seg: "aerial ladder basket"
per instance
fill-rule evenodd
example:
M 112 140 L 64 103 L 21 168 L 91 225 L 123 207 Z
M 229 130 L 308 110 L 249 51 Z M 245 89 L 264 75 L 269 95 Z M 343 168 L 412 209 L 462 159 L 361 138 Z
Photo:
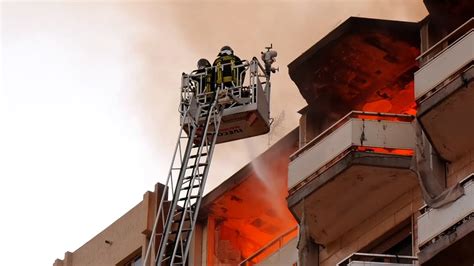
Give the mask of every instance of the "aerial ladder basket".
M 243 61 L 241 65 L 226 66 L 225 64 L 219 67 L 230 67 L 238 69 L 236 77 L 231 84 L 212 84 L 213 89 L 209 90 L 209 86 L 205 83 L 207 77 L 215 75 L 219 70 L 216 66 L 182 75 L 181 92 L 181 99 L 179 107 L 181 128 L 179 132 L 164 192 L 161 198 L 143 264 L 144 266 L 155 265 L 186 265 L 187 259 L 205 185 L 215 145 L 216 144 L 264 134 L 270 130 L 269 104 L 271 87 L 270 76 L 277 70 L 271 66 L 278 54 L 268 46 L 267 51 L 262 53 L 263 66 L 255 56 L 251 61 Z M 249 81 L 245 82 L 246 75 Z

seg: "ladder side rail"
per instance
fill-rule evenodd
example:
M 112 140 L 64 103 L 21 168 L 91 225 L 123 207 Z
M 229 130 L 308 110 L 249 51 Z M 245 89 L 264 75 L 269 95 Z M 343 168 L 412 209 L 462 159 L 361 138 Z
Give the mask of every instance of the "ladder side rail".
M 178 226 L 176 232 L 174 244 L 172 248 L 171 259 L 170 264 L 173 264 L 176 255 L 180 246 L 181 250 L 181 254 L 183 254 L 185 250 L 182 250 L 183 242 L 181 233 L 183 232 L 183 228 L 187 217 L 191 216 L 188 214 L 192 212 L 190 198 L 192 196 L 192 192 L 194 184 L 193 180 L 195 180 L 197 175 L 199 175 L 199 161 L 198 157 L 202 154 L 202 146 L 200 145 L 197 152 L 197 156 L 194 161 L 194 166 L 192 169 L 191 178 L 188 182 L 188 190 L 181 189 L 180 192 L 186 192 L 185 195 L 178 194 L 180 199 L 184 196 L 185 200 L 182 209 L 178 212 L 176 214 L 180 213 L 182 215 L 179 217 Z M 176 220 L 173 220 L 173 224 L 177 222 Z M 167 259 L 166 256 L 163 261 Z
M 166 244 L 168 241 L 171 229 L 171 225 L 173 221 L 173 216 L 176 210 L 177 205 L 179 198 L 180 189 L 182 185 L 187 166 L 187 162 L 189 158 L 189 155 L 191 151 L 197 126 L 192 126 L 192 132 L 189 136 L 185 151 L 183 155 L 183 162 L 181 166 L 176 184 L 176 188 L 173 194 L 173 199 L 170 205 L 170 209 L 169 209 L 161 239 L 157 258 L 157 262 L 159 262 L 163 256 L 166 248 Z
M 188 251 L 190 240 L 194 234 L 195 224 L 197 220 L 197 216 L 199 209 L 199 203 L 202 198 L 205 186 L 205 182 L 210 168 L 212 157 L 213 151 L 215 146 L 218 133 L 219 129 L 219 123 L 215 123 L 215 121 L 220 121 L 223 111 L 216 103 L 212 109 L 212 118 L 213 122 L 208 122 L 208 129 L 212 125 L 214 129 L 212 133 L 212 138 L 210 138 L 208 132 L 206 132 L 205 144 L 207 155 L 206 153 L 203 172 L 199 174 L 199 180 L 194 180 L 200 183 L 199 184 L 196 200 L 192 206 L 190 203 L 189 207 L 193 209 L 191 220 L 191 233 L 187 234 L 187 238 L 185 242 L 184 263 L 187 259 Z M 208 140 L 211 139 L 211 141 Z M 200 171 L 200 169 L 197 170 Z
M 170 260 L 170 265 L 176 264 L 175 260 L 177 256 L 178 252 L 180 252 L 181 258 L 181 262 L 182 264 L 184 254 L 185 240 L 186 234 L 192 233 L 191 227 L 189 226 L 187 231 L 188 232 L 184 233 L 184 226 L 187 221 L 192 223 L 191 218 L 192 220 L 193 206 L 191 200 L 192 195 L 193 187 L 196 183 L 189 180 L 189 189 L 186 189 L 185 202 L 182 209 L 177 213 L 181 214 L 179 221 L 178 227 L 176 231 L 174 244 L 171 251 Z M 199 174 L 199 166 L 196 166 L 194 177 L 195 181 L 198 182 L 196 179 Z M 162 259 L 164 261 L 168 259 L 168 256 Z M 177 221 L 173 221 L 174 225 Z M 198 164 L 197 160 L 195 164 Z
M 183 132 L 185 132 L 185 127 L 188 127 L 188 131 L 191 132 L 190 125 L 185 123 L 185 119 L 191 119 L 190 115 L 190 111 L 189 98 L 189 76 L 184 74 L 182 75 L 181 94 L 181 103 L 178 111 L 182 114 L 180 118 L 180 125 L 181 125 L 173 156 L 171 162 L 165 187 L 165 192 L 162 196 L 160 202 L 156 215 L 151 236 L 150 243 L 148 246 L 144 261 L 145 266 L 151 255 L 152 249 L 155 250 L 156 244 L 156 239 L 159 222 L 162 221 L 162 233 L 164 232 L 166 217 L 170 214 L 171 208 L 168 209 L 168 213 L 165 214 L 165 210 L 164 205 L 170 195 L 174 195 L 175 183 L 179 180 L 173 180 L 174 173 L 176 170 L 175 164 L 182 164 L 184 157 L 183 151 L 184 141 L 188 140 L 188 137 L 184 136 Z M 158 257 L 155 255 L 155 263 Z
M 148 246 L 143 263 L 145 266 L 151 254 L 151 249 L 155 247 L 155 240 L 157 233 L 158 225 L 161 217 L 164 226 L 164 204 L 168 196 L 170 195 L 167 190 L 171 190 L 171 195 L 174 193 L 173 170 L 175 164 L 177 159 L 177 154 L 179 154 L 180 160 L 182 162 L 182 153 L 181 149 L 182 143 L 181 143 L 183 139 L 187 139 L 187 137 L 183 137 L 184 127 L 187 126 L 183 123 L 181 123 L 181 127 L 178 135 L 178 139 L 175 146 L 174 152 L 168 174 L 167 179 L 165 186 L 165 190 L 161 197 L 160 203 L 156 213 L 156 215 L 151 235 L 150 243 Z M 184 111 L 184 117 L 188 116 L 189 108 Z
M 217 97 L 216 97 L 207 114 L 206 119 L 204 125 L 204 129 L 201 133 L 201 139 L 197 151 L 193 169 L 192 170 L 191 178 L 189 183 L 191 188 L 186 191 L 186 198 L 184 202 L 182 213 L 177 231 L 176 238 L 173 249 L 172 256 L 170 264 L 172 265 L 178 250 L 179 245 L 181 249 L 182 261 L 186 260 L 183 248 L 183 240 L 181 236 L 187 213 L 189 216 L 191 224 L 194 224 L 193 218 L 192 203 L 191 205 L 192 187 L 196 179 L 196 173 L 199 174 L 200 160 L 203 153 L 203 148 L 207 143 L 207 135 L 211 120 L 214 116 L 214 110 L 216 107 L 216 103 Z M 188 236 L 192 234 L 193 228 L 191 225 L 191 231 L 188 234 Z M 202 196 L 201 194 L 197 194 L 198 198 Z M 209 166 L 205 164 L 204 168 L 205 169 Z M 200 190 L 202 187 L 202 182 L 200 185 Z M 194 134 L 198 134 L 197 132 Z
M 166 212 L 164 205 L 160 206 L 160 211 L 158 214 L 157 220 L 162 222 L 161 234 L 154 234 L 157 235 L 161 235 L 161 239 L 159 244 L 163 241 L 165 240 L 166 227 L 166 223 L 169 219 L 169 217 L 173 217 L 173 203 L 171 202 Z M 177 187 L 173 186 L 173 188 L 168 188 L 168 190 L 171 190 L 171 195 L 176 195 L 174 194 L 179 193 L 178 181 L 179 181 L 179 173 L 175 173 L 179 170 L 174 169 L 170 174 L 169 177 L 171 181 L 171 183 L 175 183 Z M 182 163 L 183 159 L 182 159 L 185 155 L 186 154 L 182 152 L 182 146 L 185 144 L 181 143 L 180 147 L 180 152 L 181 156 L 179 158 L 179 162 L 176 159 L 174 163 Z M 155 263 L 158 261 L 159 257 L 155 255 Z M 163 204 L 164 204 L 171 201 L 168 201 L 162 200 Z M 173 176 L 177 180 L 173 181 Z M 182 139 L 181 138 L 181 142 L 184 140 Z M 159 245 L 158 248 L 160 247 Z
M 155 261 L 157 265 L 160 265 L 162 261 L 165 261 L 170 258 L 165 256 L 168 246 L 167 244 L 170 240 L 170 234 L 172 230 L 172 226 L 175 222 L 174 217 L 178 214 L 177 210 L 178 204 L 182 190 L 182 187 L 185 176 L 189 167 L 189 161 L 190 155 L 193 149 L 194 142 L 197 133 L 199 118 L 203 112 L 203 108 L 199 108 L 199 113 L 195 119 L 198 121 L 192 120 L 193 124 L 192 129 L 188 130 L 189 134 L 188 143 L 186 147 L 185 155 L 181 157 L 184 159 L 182 160 L 178 180 L 176 184 L 176 189 L 173 194 L 173 200 L 170 206 L 165 225 L 163 231 L 162 238 L 160 242 L 159 251 Z M 186 215 L 186 208 L 183 208 L 181 217 L 183 219 Z M 179 238 L 175 237 L 174 242 L 175 246 L 179 242 Z M 183 122 L 184 123 L 187 119 L 191 119 L 188 114 Z M 174 259 L 174 252 L 171 259 Z
M 196 154 L 192 155 L 194 149 L 196 145 L 194 144 L 199 133 L 199 122 L 201 117 L 207 115 L 205 109 L 202 108 L 205 103 L 201 103 L 198 98 L 198 94 L 205 96 L 205 92 L 199 89 L 203 83 L 199 83 L 197 85 L 191 81 L 190 85 L 195 85 L 187 92 L 191 92 L 191 97 L 186 97 L 192 99 L 191 102 L 195 100 L 198 109 L 193 120 L 194 130 L 187 130 L 190 138 L 188 142 L 190 149 L 189 153 L 181 163 L 182 166 L 184 166 L 181 170 L 183 181 L 178 186 L 178 183 L 173 198 L 175 200 L 174 209 L 169 214 L 168 218 L 170 225 L 168 237 L 164 238 L 160 246 L 163 254 L 160 259 L 163 260 L 156 265 L 171 259 L 170 265 L 172 265 L 177 254 L 176 255 L 175 247 L 180 245 L 181 241 L 180 233 L 182 232 L 182 226 L 179 228 L 180 223 L 185 221 L 189 211 L 187 205 L 189 204 L 186 202 L 181 206 L 180 202 L 183 196 L 188 199 L 188 192 L 193 189 L 191 181 L 195 176 L 195 170 L 198 165 L 199 161 L 197 160 L 190 164 L 191 158 L 201 154 L 201 148 L 200 146 Z M 173 226 L 178 222 L 178 227 L 179 227 L 175 235 L 173 228 Z M 182 187 L 185 182 L 189 184 L 186 190 Z M 203 74 L 198 74 L 201 82 Z M 169 256 L 169 248 L 172 248 L 172 252 Z M 191 170 L 191 175 L 189 176 L 188 170 Z M 168 246 L 173 242 L 173 247 Z M 177 219 L 174 219 L 180 215 L 182 216 Z M 172 241 L 171 238 L 174 234 L 174 239 Z M 184 195 L 181 194 L 186 191 Z M 178 210 L 179 206 L 182 208 Z
M 188 238 L 186 242 L 186 246 L 185 251 L 183 258 L 184 258 L 183 264 L 184 266 L 186 262 L 188 257 L 189 250 L 191 246 L 191 240 L 194 234 L 195 224 L 197 220 L 199 210 L 202 199 L 202 194 L 203 196 L 205 186 L 211 163 L 216 142 L 220 125 L 221 120 L 224 108 L 221 108 L 218 112 L 214 118 L 215 131 L 214 131 L 211 142 L 209 146 L 210 148 L 206 160 L 207 165 L 205 167 L 201 182 L 201 185 L 198 192 L 200 196 L 197 200 L 195 204 L 195 209 L 194 216 L 192 220 L 191 228 L 191 232 L 188 234 Z

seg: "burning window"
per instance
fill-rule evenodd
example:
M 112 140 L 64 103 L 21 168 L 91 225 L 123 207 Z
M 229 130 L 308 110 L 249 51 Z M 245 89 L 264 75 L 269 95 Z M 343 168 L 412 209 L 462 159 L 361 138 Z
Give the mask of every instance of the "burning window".
M 291 144 L 287 145 L 280 142 L 270 149 L 263 155 L 251 163 L 250 171 L 244 174 L 243 181 L 223 193 L 215 200 L 210 203 L 207 219 L 207 265 L 237 265 L 253 255 L 261 249 L 267 246 L 271 246 L 253 258 L 251 264 L 260 261 L 275 251 L 276 245 L 271 245 L 275 239 L 282 238 L 279 245 L 283 245 L 296 237 L 297 231 L 293 230 L 297 224 L 287 206 L 287 179 L 289 155 L 296 150 L 296 130 L 290 136 Z
M 419 25 L 415 23 L 400 22 L 352 17 L 348 19 L 289 65 L 290 75 L 308 104 L 301 127 L 303 139 L 302 144 L 307 143 L 351 111 L 357 111 L 416 115 L 416 105 L 414 99 L 414 85 L 413 76 L 418 67 L 416 59 L 419 54 Z

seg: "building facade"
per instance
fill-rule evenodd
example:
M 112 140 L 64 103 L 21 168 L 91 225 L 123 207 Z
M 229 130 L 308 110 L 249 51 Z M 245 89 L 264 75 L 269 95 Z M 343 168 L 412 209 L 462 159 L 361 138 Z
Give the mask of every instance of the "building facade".
M 155 216 L 158 201 L 164 190 L 164 185 L 157 184 L 153 192 L 148 191 L 143 196 L 143 200 L 121 217 L 105 229 L 74 252 L 66 252 L 63 259 L 57 259 L 52 266 L 93 266 L 106 265 L 129 266 L 137 266 L 142 265 L 142 258 L 144 258 L 151 232 Z
M 474 261 L 472 250 L 474 238 L 472 187 L 474 169 L 472 123 L 474 92 L 471 72 L 474 54 L 472 37 L 474 5 L 468 1 L 436 1 L 424 0 L 430 16 L 417 23 L 351 18 L 341 25 L 289 65 L 290 75 L 309 104 L 301 113 L 299 150 L 290 157 L 288 184 L 289 191 L 288 205 L 299 224 L 299 264 L 304 265 L 442 265 L 472 265 Z
M 474 27 L 474 4 L 468 0 L 443 1 L 423 0 L 430 14 L 420 22 L 406 22 L 361 18 L 349 18 L 290 64 L 289 73 L 308 105 L 300 110 L 301 118 L 298 127 L 203 198 L 188 265 L 474 265 L 474 227 Z M 142 265 L 156 209 L 163 187 L 158 184 L 154 192 L 145 193 L 144 200 L 98 235 L 74 252 L 67 252 L 63 260 L 56 260 L 53 266 L 100 265 Z

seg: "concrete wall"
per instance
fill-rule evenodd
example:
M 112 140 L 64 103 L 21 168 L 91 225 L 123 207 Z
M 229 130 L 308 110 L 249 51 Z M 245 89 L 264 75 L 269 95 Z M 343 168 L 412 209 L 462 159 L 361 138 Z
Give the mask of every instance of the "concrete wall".
M 146 250 L 147 242 L 147 236 L 152 228 L 150 221 L 154 219 L 154 215 L 156 208 L 157 190 L 154 192 L 147 192 L 144 194 L 143 201 L 138 204 L 104 230 L 73 252 L 66 252 L 63 260 L 57 259 L 53 265 L 56 266 L 96 266 L 121 265 L 137 256 L 144 257 Z
M 418 212 L 418 209 L 422 206 L 422 202 L 421 194 L 418 188 L 414 188 L 401 196 L 382 209 L 377 211 L 375 215 L 364 221 L 346 233 L 341 237 L 320 250 L 320 266 L 333 266 L 351 254 L 360 250 L 398 225 Z
M 447 185 L 448 187 L 452 186 L 471 174 L 472 173 L 474 173 L 474 150 L 472 150 L 457 160 L 449 164 L 448 163 L 447 171 L 448 169 Z

